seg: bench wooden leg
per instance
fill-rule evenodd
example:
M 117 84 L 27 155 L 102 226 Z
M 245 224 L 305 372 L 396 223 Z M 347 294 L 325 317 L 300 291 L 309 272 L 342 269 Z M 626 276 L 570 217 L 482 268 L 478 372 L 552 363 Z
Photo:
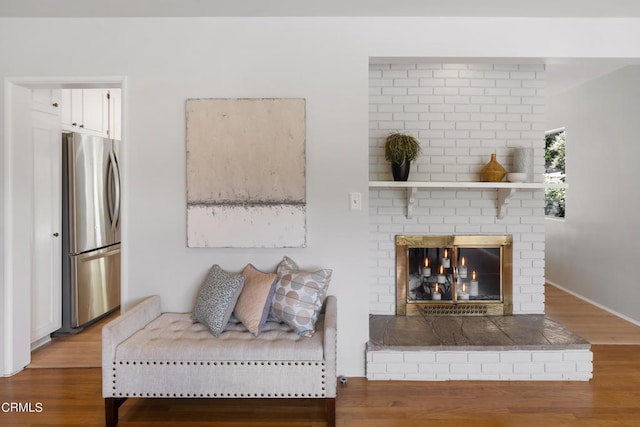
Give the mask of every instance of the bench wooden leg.
M 118 423 L 118 410 L 121 405 L 126 401 L 126 398 L 105 398 L 105 415 L 106 427 L 115 427 Z
M 336 423 L 336 408 L 335 403 L 336 399 L 334 398 L 328 398 L 326 399 L 327 421 L 327 426 L 330 427 L 335 427 Z

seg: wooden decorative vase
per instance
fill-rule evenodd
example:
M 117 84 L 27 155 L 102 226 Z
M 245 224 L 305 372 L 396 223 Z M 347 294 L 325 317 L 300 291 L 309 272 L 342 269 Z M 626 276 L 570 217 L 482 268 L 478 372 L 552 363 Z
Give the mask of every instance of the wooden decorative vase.
M 496 160 L 496 154 L 492 152 L 490 162 L 485 165 L 482 169 L 480 173 L 482 181 L 487 182 L 501 182 L 506 174 L 505 168 Z

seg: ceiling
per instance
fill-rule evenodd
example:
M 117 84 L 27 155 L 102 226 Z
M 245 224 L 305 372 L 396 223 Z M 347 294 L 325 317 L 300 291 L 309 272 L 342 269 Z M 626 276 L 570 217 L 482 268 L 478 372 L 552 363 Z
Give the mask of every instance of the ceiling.
M 462 17 L 640 17 L 640 1 L 636 0 L 432 0 L 0 0 L 0 17 L 193 17 L 197 16 L 210 17 L 218 16 L 225 17 L 292 17 L 387 16 Z
M 420 0 L 0 0 L 0 17 L 76 17 L 80 18 L 109 17 L 491 17 L 570 18 L 640 18 L 640 0 Z M 603 59 L 580 60 L 576 59 L 550 60 L 538 59 L 546 64 L 547 95 L 555 94 L 638 61 Z

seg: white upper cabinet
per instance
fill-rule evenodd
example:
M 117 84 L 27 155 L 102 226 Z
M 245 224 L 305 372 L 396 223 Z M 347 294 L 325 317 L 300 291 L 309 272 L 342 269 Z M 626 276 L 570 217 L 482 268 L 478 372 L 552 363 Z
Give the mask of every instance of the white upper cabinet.
M 108 91 L 109 99 L 109 118 L 108 123 L 109 137 L 117 140 L 121 140 L 121 89 L 111 89 Z
M 61 97 L 62 108 L 61 117 L 63 130 L 85 133 L 111 138 L 120 139 L 120 89 L 99 89 L 79 88 L 77 89 L 63 89 Z
M 107 119 L 108 117 L 108 105 L 107 90 L 103 89 L 82 89 L 82 98 L 83 106 L 82 110 L 83 118 L 83 126 L 85 131 L 94 132 L 107 137 L 108 127 Z
M 45 113 L 57 115 L 60 114 L 61 106 L 61 89 L 33 89 L 31 92 L 32 109 L 36 111 L 40 111 Z

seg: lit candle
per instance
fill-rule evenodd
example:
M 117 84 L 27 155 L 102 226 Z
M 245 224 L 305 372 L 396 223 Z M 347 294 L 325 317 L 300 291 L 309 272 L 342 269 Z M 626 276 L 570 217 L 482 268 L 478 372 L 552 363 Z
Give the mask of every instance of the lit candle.
M 432 295 L 432 299 L 435 300 L 441 300 L 441 294 L 439 291 L 438 285 L 436 282 L 435 286 L 434 291 Z
M 422 273 L 423 277 L 430 277 L 431 275 L 431 269 L 429 266 L 429 260 L 430 259 L 426 258 L 424 260 L 424 265 L 422 269 Z
M 478 280 L 476 280 L 476 272 L 475 269 L 472 273 L 472 279 L 470 282 L 469 296 L 478 296 Z
M 440 265 L 439 269 L 439 273 L 437 277 L 437 282 L 440 283 L 445 283 L 445 280 L 444 269 L 443 265 Z
M 469 300 L 469 294 L 466 290 L 466 283 L 463 282 L 462 284 L 462 288 L 461 292 L 458 293 L 458 299 L 461 300 Z
M 466 261 L 464 257 L 462 257 L 461 260 L 461 264 L 458 269 L 458 273 L 460 278 L 467 278 L 467 266 L 465 265 Z
M 444 249 L 444 255 L 442 259 L 441 258 L 441 263 L 444 267 L 445 268 L 450 268 L 450 259 L 448 256 L 448 250 L 446 249 Z

